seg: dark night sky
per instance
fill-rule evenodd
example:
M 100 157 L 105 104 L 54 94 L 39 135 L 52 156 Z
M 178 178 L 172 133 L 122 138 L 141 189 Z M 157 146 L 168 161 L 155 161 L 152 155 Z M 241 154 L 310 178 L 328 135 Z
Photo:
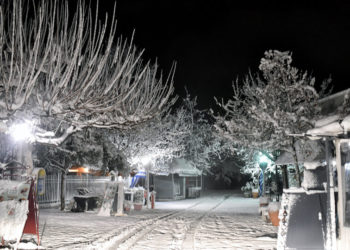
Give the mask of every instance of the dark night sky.
M 156 59 L 167 73 L 173 61 L 177 61 L 177 68 L 175 80 L 176 92 L 180 95 L 184 94 L 184 85 L 188 88 L 191 95 L 198 95 L 200 109 L 214 106 L 213 96 L 228 98 L 232 92 L 231 84 L 233 79 L 244 76 L 250 69 L 256 73 L 260 58 L 263 56 L 264 51 L 269 49 L 288 50 L 293 51 L 294 66 L 311 72 L 319 82 L 331 75 L 337 92 L 350 86 L 347 73 L 350 68 L 350 3 L 345 4 L 337 1 L 330 1 L 326 4 L 321 5 L 318 1 L 310 1 L 306 4 L 295 1 L 291 4 L 268 1 L 247 1 L 243 4 L 232 0 L 201 1 L 183 0 L 161 0 L 155 1 L 147 0 L 117 0 L 118 32 L 124 36 L 130 37 L 134 28 L 136 31 L 135 42 L 138 47 L 146 49 L 146 59 Z M 102 11 L 110 9 L 111 7 L 100 1 Z

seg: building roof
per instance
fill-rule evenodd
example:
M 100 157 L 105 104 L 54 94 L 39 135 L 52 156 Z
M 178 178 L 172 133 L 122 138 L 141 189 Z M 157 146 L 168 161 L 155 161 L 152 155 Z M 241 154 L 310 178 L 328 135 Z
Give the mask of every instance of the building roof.
M 295 146 L 297 151 L 297 158 L 299 163 L 309 162 L 316 161 L 324 161 L 324 147 L 319 141 L 311 140 L 310 140 L 303 142 L 299 140 L 295 142 Z M 280 155 L 275 162 L 276 165 L 282 165 L 295 164 L 295 160 L 292 154 L 289 152 L 284 151 Z
M 321 122 L 316 123 L 316 124 L 315 128 L 309 130 L 305 133 L 309 136 L 313 138 L 311 139 L 316 139 L 327 136 L 337 137 L 343 135 L 347 135 L 350 131 L 350 115 L 349 115 L 342 119 L 338 116 L 334 115 L 332 116 L 327 117 L 324 119 L 320 120 Z
M 191 162 L 186 160 L 182 158 L 178 159 L 175 159 L 172 164 L 170 172 L 175 174 L 175 173 L 180 175 L 178 176 L 198 176 L 202 174 L 202 171 L 196 168 Z
M 350 94 L 350 88 L 333 94 L 319 100 L 319 104 L 321 107 L 321 113 L 324 115 L 328 115 L 336 112 L 337 108 L 341 106 L 343 103 L 346 95 L 349 94 Z

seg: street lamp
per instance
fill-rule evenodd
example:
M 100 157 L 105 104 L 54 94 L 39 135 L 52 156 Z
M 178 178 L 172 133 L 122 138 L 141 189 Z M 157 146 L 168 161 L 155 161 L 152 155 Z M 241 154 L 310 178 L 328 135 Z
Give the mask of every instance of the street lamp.
M 259 158 L 259 166 L 262 172 L 261 173 L 261 180 L 259 177 L 259 182 L 260 188 L 262 185 L 262 191 L 261 189 L 262 196 L 265 196 L 265 175 L 264 173 L 268 165 L 269 158 L 264 155 L 260 155 Z
M 29 141 L 33 139 L 33 137 L 34 137 L 32 132 L 33 128 L 31 123 L 27 121 L 26 122 L 15 124 L 12 125 L 9 129 L 9 133 L 14 140 L 15 142 L 24 141 Z
M 13 139 L 13 140 L 17 145 L 18 148 L 17 153 L 17 161 L 21 163 L 27 167 L 28 169 L 28 173 L 26 174 L 31 174 L 33 168 L 32 151 L 31 144 L 34 140 L 35 137 L 34 137 L 33 133 L 34 129 L 34 125 L 32 121 L 28 120 L 24 120 L 24 121 L 20 123 L 16 123 L 12 124 L 9 128 L 8 133 Z
M 140 158 L 141 161 L 146 170 L 146 190 L 147 194 L 146 199 L 147 208 L 149 209 L 150 207 L 149 203 L 150 191 L 150 177 L 149 173 L 151 161 L 152 160 L 151 156 L 144 156 Z

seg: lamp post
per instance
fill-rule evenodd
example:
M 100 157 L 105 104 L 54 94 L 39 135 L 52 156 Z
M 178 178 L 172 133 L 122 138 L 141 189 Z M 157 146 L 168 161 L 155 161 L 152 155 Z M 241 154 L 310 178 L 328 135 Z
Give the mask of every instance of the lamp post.
M 145 183 L 147 195 L 146 194 L 146 199 L 147 209 L 151 208 L 150 207 L 149 203 L 150 187 L 150 176 L 149 172 L 151 168 L 152 161 L 152 157 L 149 155 L 141 158 L 141 161 L 144 167 L 145 167 L 146 173 L 146 183 Z
M 32 146 L 30 142 L 34 140 L 33 129 L 34 131 L 34 125 L 32 121 L 27 120 L 23 121 L 25 122 L 12 124 L 9 128 L 9 133 L 18 147 L 17 154 L 17 160 L 25 166 L 28 167 L 27 172 L 27 174 L 31 174 L 31 173 L 33 169 L 32 150 Z
M 265 196 L 265 171 L 268 165 L 268 159 L 265 155 L 261 155 L 259 159 L 259 166 L 262 172 L 261 171 L 262 175 L 262 188 L 263 186 L 262 192 L 262 196 Z M 260 181 L 259 179 L 259 183 L 260 185 Z

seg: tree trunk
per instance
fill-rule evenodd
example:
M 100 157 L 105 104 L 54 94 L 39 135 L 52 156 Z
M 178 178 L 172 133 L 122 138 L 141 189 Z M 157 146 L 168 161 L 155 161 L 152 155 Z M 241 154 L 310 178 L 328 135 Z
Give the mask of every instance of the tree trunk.
M 288 189 L 289 187 L 288 178 L 287 165 L 282 165 L 281 167 L 282 171 L 283 181 L 283 187 L 284 189 Z
M 278 186 L 279 180 L 278 167 L 279 166 L 275 165 L 275 177 L 276 193 L 276 201 L 279 201 L 279 190 Z
M 65 208 L 65 181 L 66 173 L 65 171 L 61 171 L 61 178 L 60 183 L 61 181 L 60 190 L 60 209 L 62 212 Z
M 118 178 L 118 185 L 117 206 L 117 212 L 115 216 L 121 216 L 125 215 L 123 213 L 124 206 L 123 208 L 124 202 L 124 182 L 122 178 Z
M 293 151 L 293 156 L 295 163 L 295 173 L 297 185 L 298 188 L 301 187 L 301 183 L 300 172 L 298 159 L 297 155 L 297 151 L 295 145 L 295 141 L 293 137 L 292 143 L 293 141 L 292 145 Z
M 26 167 L 27 167 L 27 175 L 31 175 L 33 170 L 32 150 L 32 145 L 29 143 L 24 142 L 20 142 L 20 143 L 18 146 L 17 157 L 17 161 L 21 163 Z

